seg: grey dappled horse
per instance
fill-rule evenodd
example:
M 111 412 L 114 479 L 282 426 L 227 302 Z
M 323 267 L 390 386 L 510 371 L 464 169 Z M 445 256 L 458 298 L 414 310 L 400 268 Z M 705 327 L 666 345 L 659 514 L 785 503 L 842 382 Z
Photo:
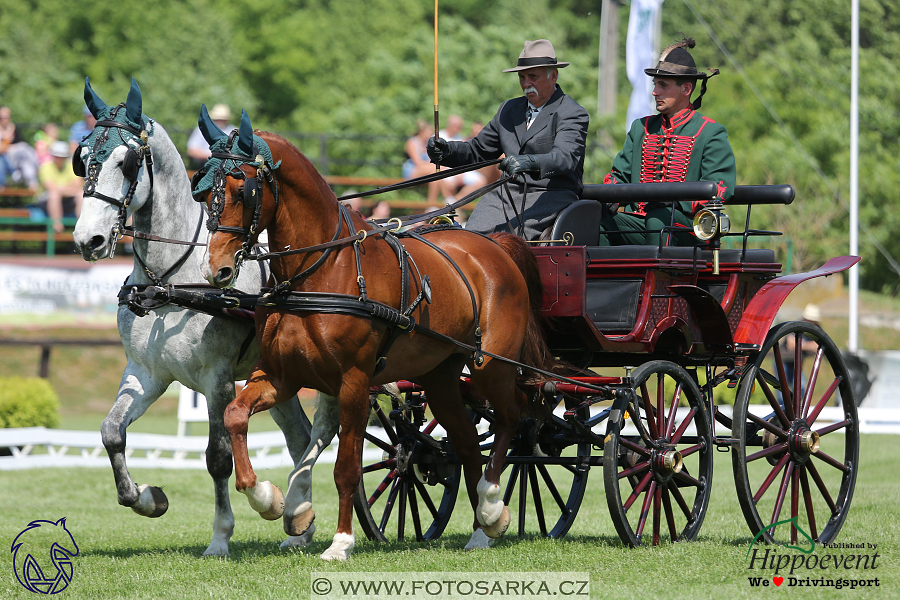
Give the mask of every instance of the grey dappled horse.
M 226 319 L 168 304 L 150 310 L 141 318 L 121 303 L 118 310 L 118 328 L 128 360 L 114 405 L 103 422 L 101 432 L 113 468 L 119 503 L 144 516 L 157 517 L 166 512 L 167 500 L 159 488 L 135 484 L 126 467 L 126 428 L 143 414 L 174 380 L 207 396 L 209 413 L 209 441 L 206 453 L 207 468 L 214 481 L 215 501 L 213 537 L 204 555 L 227 555 L 235 521 L 229 499 L 228 481 L 232 472 L 232 451 L 222 418 L 225 408 L 235 396 L 234 380 L 244 379 L 259 356 L 252 323 Z M 128 215 L 133 218 L 133 230 L 173 240 L 205 242 L 204 211 L 202 205 L 192 201 L 190 182 L 180 154 L 162 126 L 142 114 L 142 96 L 134 79 L 124 106 L 108 108 L 85 81 L 85 101 L 98 123 L 92 134 L 82 142 L 72 162 L 86 172 L 85 195 L 82 212 L 74 231 L 74 241 L 85 260 L 95 261 L 111 255 Z M 202 248 L 134 238 L 134 269 L 126 283 L 130 287 L 156 283 L 180 284 L 200 282 L 200 266 L 206 262 Z M 310 443 L 310 424 L 296 398 L 270 412 L 284 434 L 293 462 L 298 463 Z M 268 277 L 268 270 L 245 269 L 235 286 L 245 293 L 257 293 Z M 313 532 L 309 529 L 305 536 L 289 537 L 281 547 L 307 544 Z

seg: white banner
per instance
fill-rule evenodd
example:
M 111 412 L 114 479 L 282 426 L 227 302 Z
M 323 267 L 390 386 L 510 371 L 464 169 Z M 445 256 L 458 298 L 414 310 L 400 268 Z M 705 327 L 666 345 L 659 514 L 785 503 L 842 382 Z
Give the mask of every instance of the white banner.
M 47 315 L 59 311 L 115 315 L 118 302 L 117 293 L 134 267 L 129 263 L 113 264 L 79 265 L 75 268 L 55 267 L 0 263 L 0 315 L 15 314 Z
M 626 69 L 628 78 L 633 87 L 626 116 L 626 132 L 630 129 L 632 122 L 636 119 L 655 114 L 655 103 L 652 98 L 653 81 L 644 73 L 644 69 L 654 67 L 658 61 L 657 23 L 663 0 L 632 0 L 631 4 L 626 41 Z

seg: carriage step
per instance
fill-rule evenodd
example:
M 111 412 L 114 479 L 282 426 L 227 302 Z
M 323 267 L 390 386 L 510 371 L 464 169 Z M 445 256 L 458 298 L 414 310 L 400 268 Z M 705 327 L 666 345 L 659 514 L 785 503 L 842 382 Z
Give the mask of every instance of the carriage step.
M 717 436 L 713 439 L 717 451 L 722 452 L 728 452 L 730 448 L 738 445 L 740 440 L 736 438 L 727 437 L 721 436 Z

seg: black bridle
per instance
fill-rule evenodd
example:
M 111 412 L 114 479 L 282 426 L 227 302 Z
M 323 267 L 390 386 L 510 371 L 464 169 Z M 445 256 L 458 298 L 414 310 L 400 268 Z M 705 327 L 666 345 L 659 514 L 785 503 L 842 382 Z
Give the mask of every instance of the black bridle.
M 209 159 L 221 159 L 213 172 L 213 183 L 209 195 L 209 216 L 206 223 L 207 229 L 212 233 L 220 231 L 242 237 L 241 247 L 235 254 L 234 258 L 235 278 L 244 260 L 251 256 L 258 236 L 262 207 L 263 182 L 266 182 L 274 197 L 274 210 L 277 214 L 279 199 L 277 182 L 270 167 L 260 153 L 255 158 L 230 152 L 212 152 Z M 246 227 L 225 226 L 219 223 L 224 209 L 226 182 L 228 175 L 244 181 L 243 191 L 238 201 L 253 209 L 253 214 L 250 224 Z M 208 172 L 205 168 L 196 172 L 192 178 L 192 190 Z M 239 167 L 246 164 L 253 166 L 256 170 L 256 174 L 250 177 Z M 226 147 L 233 150 L 234 139 L 239 130 L 233 130 L 229 135 Z M 194 200 L 200 203 L 206 203 L 202 195 L 194 195 Z M 226 171 L 226 163 L 229 159 L 235 165 Z M 253 150 L 258 151 L 254 142 Z
M 118 208 L 117 219 L 110 232 L 108 258 L 114 258 L 117 243 L 126 235 L 136 238 L 190 246 L 168 270 L 158 276 L 148 267 L 135 248 L 134 256 L 150 279 L 158 285 L 185 262 L 194 246 L 202 246 L 206 244 L 197 242 L 202 221 L 198 225 L 191 242 L 169 239 L 138 231 L 126 225 L 128 210 L 137 188 L 140 170 L 145 163 L 149 178 L 151 198 L 154 191 L 154 181 L 152 155 L 149 141 L 150 133 L 144 128 L 138 129 L 130 125 L 115 120 L 118 113 L 126 105 L 120 104 L 112 109 L 109 118 L 96 123 L 95 128 L 100 130 L 96 138 L 86 167 L 79 152 L 73 153 L 72 164 L 75 175 L 85 178 L 84 188 L 84 197 L 95 197 Z M 111 131 L 116 128 L 125 130 L 141 141 L 136 150 L 120 133 L 120 141 L 128 147 L 121 167 L 123 175 L 130 183 L 126 196 L 122 200 L 105 195 L 96 189 L 102 164 L 93 158 L 108 142 Z

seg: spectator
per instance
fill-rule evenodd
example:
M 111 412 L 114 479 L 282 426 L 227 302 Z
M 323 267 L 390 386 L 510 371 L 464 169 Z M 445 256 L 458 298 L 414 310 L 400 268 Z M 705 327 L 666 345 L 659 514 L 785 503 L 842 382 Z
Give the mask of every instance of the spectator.
M 96 124 L 96 119 L 86 105 L 82 108 L 83 116 L 83 120 L 77 122 L 70 128 L 68 140 L 70 148 L 70 153 L 76 152 L 78 146 L 81 141 L 91 134 Z
M 23 139 L 19 130 L 11 118 L 11 109 L 7 106 L 0 106 L 0 186 L 6 185 L 8 178 L 13 184 L 23 185 L 32 190 L 36 190 L 38 186 L 37 167 L 34 148 Z
M 36 160 L 38 167 L 43 164 L 52 160 L 50 149 L 53 143 L 57 141 L 59 136 L 59 130 L 56 124 L 52 123 L 46 123 L 41 131 L 37 132 L 34 137 L 35 141 L 34 145 Z
M 439 135 L 442 138 L 449 141 L 463 141 L 462 135 L 461 135 L 464 123 L 463 119 L 458 115 L 450 115 L 447 120 L 447 124 L 445 129 L 440 130 Z
M 77 217 L 80 213 L 83 196 L 83 180 L 75 175 L 72 169 L 69 151 L 69 145 L 63 141 L 58 141 L 53 143 L 50 150 L 52 160 L 43 164 L 39 170 L 39 178 L 43 191 L 39 196 L 34 208 L 38 209 L 52 219 L 54 231 L 58 233 L 64 230 L 62 220 L 63 216 Z
M 391 212 L 390 206 L 387 200 L 382 200 L 373 206 L 372 213 L 370 219 L 373 220 L 386 220 L 390 218 Z
M 211 154 L 208 143 L 204 138 L 198 126 L 196 127 L 191 134 L 187 142 L 188 164 L 188 168 L 192 170 L 197 170 L 203 167 Z M 209 116 L 224 133 L 228 134 L 237 127 L 229 123 L 231 116 L 230 107 L 226 104 L 219 103 L 214 105 L 209 112 Z
M 486 176 L 478 169 L 440 180 L 439 187 L 446 203 L 453 203 L 458 197 L 464 197 L 470 193 L 486 185 Z M 463 120 L 459 115 L 449 115 L 446 128 L 438 132 L 441 138 L 450 141 L 465 141 L 462 136 Z
M 412 179 L 435 173 L 435 167 L 429 161 L 426 151 L 426 144 L 432 132 L 428 123 L 420 119 L 417 123 L 417 134 L 409 138 L 404 146 L 407 159 L 403 164 L 401 172 L 403 179 Z M 430 182 L 428 186 L 428 203 L 435 203 L 440 189 L 440 182 Z
M 346 206 L 353 211 L 361 212 L 363 207 L 363 203 L 362 199 L 358 197 L 355 197 L 341 202 Z M 348 190 L 345 195 L 349 195 L 355 193 L 355 190 Z

